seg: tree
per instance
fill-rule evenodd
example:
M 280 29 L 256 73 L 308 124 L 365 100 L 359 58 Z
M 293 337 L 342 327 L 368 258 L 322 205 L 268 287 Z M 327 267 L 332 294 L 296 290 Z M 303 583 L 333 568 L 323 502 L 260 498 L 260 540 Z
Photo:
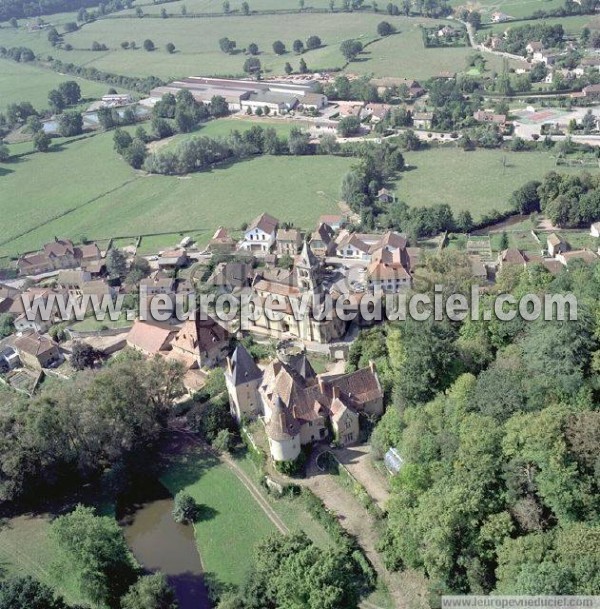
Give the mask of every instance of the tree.
M 114 147 L 118 154 L 123 154 L 126 149 L 132 144 L 133 139 L 131 135 L 126 131 L 122 129 L 117 129 L 114 133 L 113 137 Z
M 142 18 L 144 14 L 142 8 L 138 6 L 135 11 L 138 18 Z
M 273 50 L 277 55 L 281 55 L 285 53 L 287 51 L 283 42 L 279 40 L 278 40 L 274 42 L 272 46 Z
M 212 443 L 212 447 L 216 450 L 220 452 L 228 452 L 231 450 L 233 443 L 233 434 L 227 429 L 223 429 L 218 432 L 216 437 Z
M 222 37 L 219 41 L 219 46 L 221 50 L 225 53 L 231 54 L 235 50 L 236 46 L 236 42 L 231 40 L 227 37 Z
M 77 82 L 73 81 L 67 81 L 59 84 L 58 90 L 64 99 L 67 105 L 73 105 L 78 103 L 81 99 L 81 90 Z
M 68 111 L 70 112 L 65 112 L 59 115 L 58 122 L 58 129 L 61 135 L 65 137 L 72 137 L 81 134 L 83 130 L 83 122 L 82 113 L 75 111 Z
M 176 522 L 182 524 L 190 524 L 195 522 L 199 515 L 200 507 L 193 497 L 184 491 L 179 491 L 176 495 L 174 499 L 173 517 Z
M 297 39 L 293 41 L 293 50 L 296 54 L 300 54 L 304 52 L 304 44 L 301 40 Z
M 243 70 L 248 74 L 258 74 L 261 70 L 261 64 L 260 60 L 256 57 L 248 57 L 244 63 Z
M 338 131 L 342 137 L 349 137 L 357 134 L 360 130 L 360 119 L 355 116 L 346 116 L 339 121 L 337 127 Z
M 5 580 L 0 583 L 0 609 L 69 609 L 67 605 L 61 597 L 56 595 L 53 589 L 35 580 L 29 576 L 24 577 L 13 577 Z
M 120 46 L 125 50 L 129 49 L 130 45 L 131 44 L 127 41 L 123 41 Z
M 245 2 L 242 2 L 241 7 L 243 15 L 248 16 L 250 15 L 250 7 L 247 1 L 243 1 Z
M 70 33 L 74 32 L 78 30 L 78 26 L 76 22 L 67 22 L 63 27 L 64 32 L 66 33 Z
M 501 238 L 499 244 L 499 249 L 502 251 L 508 249 L 509 245 L 509 240 L 506 231 L 502 231 Z
M 582 120 L 582 124 L 583 130 L 585 135 L 592 133 L 596 128 L 596 119 L 591 110 L 588 110 L 584 116 Z
M 471 213 L 467 210 L 459 212 L 456 218 L 456 228 L 459 232 L 468 233 L 471 231 L 474 225 L 473 219 Z
M 115 248 L 111 248 L 106 257 L 106 265 L 109 276 L 114 277 L 119 277 L 123 278 L 127 273 L 127 262 L 124 253 L 119 249 Z
M 136 568 L 118 523 L 111 517 L 102 517 L 96 516 L 94 509 L 78 505 L 72 513 L 58 517 L 51 525 L 51 535 L 55 540 L 59 549 L 59 561 L 63 566 L 62 573 L 75 574 L 81 587 L 81 591 L 94 603 L 118 606 L 119 600 L 136 580 Z
M 86 368 L 93 368 L 96 362 L 101 356 L 100 352 L 87 343 L 80 341 L 76 341 L 73 346 L 71 358 L 71 363 L 76 370 L 83 370 Z
M 322 43 L 320 37 L 316 35 L 312 35 L 307 39 L 306 44 L 306 48 L 309 50 L 313 50 L 318 48 L 321 47 Z
M 541 185 L 541 182 L 537 181 L 529 181 L 523 186 L 515 191 L 511 196 L 510 202 L 513 208 L 520 214 L 528 214 L 540 211 L 540 198 L 538 193 L 538 189 Z
M 176 49 L 175 45 L 171 42 L 170 42 L 166 44 L 166 50 L 169 54 L 173 54 L 174 53 Z
M 160 14 L 161 18 L 165 19 L 169 17 L 168 16 L 166 9 L 164 8 L 165 7 L 161 8 Z
M 305 74 L 309 72 L 309 70 L 305 60 L 303 59 L 305 58 L 301 58 L 299 64 L 299 71 L 301 74 Z
M 254 55 L 258 55 L 259 53 L 259 48 L 257 44 L 255 43 L 250 43 L 247 49 L 249 54 Z
M 225 0 L 222 4 L 223 13 L 225 14 L 229 14 L 230 10 L 230 2 L 227 0 Z
M 362 51 L 363 47 L 362 43 L 358 40 L 350 39 L 342 42 L 340 46 L 340 50 L 347 61 L 350 62 L 354 60 Z
M 227 103 L 225 99 L 221 96 L 216 95 L 211 98 L 210 107 L 210 114 L 216 118 L 226 116 L 229 114 L 229 108 Z
M 35 149 L 40 152 L 48 152 L 51 142 L 51 137 L 42 130 L 35 133 L 33 140 L 34 146 Z
M 288 140 L 288 148 L 291 155 L 304 155 L 310 153 L 310 137 L 309 133 L 297 127 L 292 127 Z
M 11 155 L 8 146 L 1 141 L 0 142 L 0 162 L 5 162 L 9 160 Z
M 380 37 L 383 37 L 388 36 L 394 33 L 395 31 L 394 27 L 388 22 L 387 21 L 383 21 L 378 24 L 377 28 L 377 32 Z
M 66 103 L 64 97 L 58 90 L 54 89 L 49 92 L 48 97 L 49 103 L 52 110 L 57 113 L 62 111 L 66 107 Z
M 482 14 L 477 11 L 473 10 L 469 12 L 468 18 L 467 20 L 470 25 L 472 25 L 475 30 L 478 30 L 481 26 L 481 15 Z
M 151 575 L 143 576 L 137 580 L 121 600 L 121 609 L 178 609 L 178 604 L 173 589 L 169 586 L 165 575 L 159 573 Z
M 11 335 L 15 331 L 14 324 L 14 320 L 13 316 L 9 313 L 2 313 L 0 316 L 0 338 L 4 338 Z
M 39 118 L 39 117 L 35 115 L 30 115 L 32 116 L 27 117 L 26 124 L 26 131 L 32 134 L 36 134 L 38 132 L 43 130 L 43 124 Z
M 145 39 L 143 43 L 143 48 L 148 52 L 154 51 L 155 50 L 155 46 L 152 40 L 148 39 Z
M 284 70 L 288 76 L 289 75 L 292 74 L 293 70 L 293 69 L 290 63 L 288 62 L 287 61 L 284 67 Z
M 299 5 L 301 12 L 304 9 L 305 5 L 305 0 L 299 0 Z

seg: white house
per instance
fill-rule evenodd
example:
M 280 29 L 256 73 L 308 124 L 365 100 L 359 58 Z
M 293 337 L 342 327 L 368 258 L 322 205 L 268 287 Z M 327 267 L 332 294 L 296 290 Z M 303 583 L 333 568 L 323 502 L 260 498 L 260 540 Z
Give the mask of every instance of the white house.
M 600 238 L 600 222 L 597 222 L 592 224 L 590 229 L 590 233 L 592 237 Z
M 265 254 L 269 253 L 275 242 L 277 229 L 279 221 L 269 214 L 263 213 L 255 219 L 246 230 L 243 239 L 239 245 L 239 249 L 247 250 L 253 253 Z

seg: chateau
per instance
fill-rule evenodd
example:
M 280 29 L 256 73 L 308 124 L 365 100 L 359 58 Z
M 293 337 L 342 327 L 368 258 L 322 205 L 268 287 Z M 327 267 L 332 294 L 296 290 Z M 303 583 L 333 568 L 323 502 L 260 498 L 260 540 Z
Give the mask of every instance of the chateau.
M 341 445 L 349 445 L 359 441 L 360 431 L 359 416 L 380 417 L 383 413 L 383 391 L 374 365 L 347 374 L 332 376 L 317 375 L 304 354 L 293 358 L 287 363 L 278 359 L 272 361 L 262 372 L 243 346 L 239 345 L 227 363 L 225 374 L 232 415 L 238 421 L 248 418 L 261 417 L 264 422 L 271 455 L 274 461 L 294 461 L 300 454 L 302 446 L 331 438 Z

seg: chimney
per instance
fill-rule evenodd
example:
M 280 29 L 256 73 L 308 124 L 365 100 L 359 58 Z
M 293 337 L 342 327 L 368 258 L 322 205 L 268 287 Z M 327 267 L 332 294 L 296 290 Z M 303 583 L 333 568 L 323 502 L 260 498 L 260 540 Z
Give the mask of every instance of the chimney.
M 369 367 L 372 374 L 376 374 L 376 368 L 375 364 L 373 360 L 369 360 Z
M 338 399 L 340 395 L 340 390 L 338 386 L 334 385 L 333 388 L 333 397 L 334 399 Z
M 229 357 L 226 358 L 227 370 L 230 375 L 232 375 L 233 371 L 233 367 L 231 358 Z
M 319 389 L 321 393 L 325 394 L 325 384 L 324 380 L 320 377 L 318 377 L 318 379 Z

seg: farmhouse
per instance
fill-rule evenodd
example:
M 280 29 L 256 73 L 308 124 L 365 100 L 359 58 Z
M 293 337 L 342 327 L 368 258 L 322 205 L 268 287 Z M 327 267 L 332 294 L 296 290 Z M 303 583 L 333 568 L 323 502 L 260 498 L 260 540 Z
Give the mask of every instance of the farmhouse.
M 177 328 L 173 326 L 140 320 L 136 320 L 133 326 L 129 332 L 126 340 L 128 346 L 141 352 L 145 355 L 151 357 L 165 352 L 170 349 L 170 344 L 177 332 Z
M 596 99 L 600 98 L 600 84 L 595 84 L 593 85 L 589 85 L 583 88 L 582 92 L 583 92 L 584 97 Z
M 325 257 L 333 255 L 336 247 L 333 236 L 334 232 L 332 226 L 328 223 L 321 221 L 316 230 L 312 234 L 310 238 L 310 246 L 314 254 L 321 257 Z
M 212 253 L 230 253 L 234 251 L 236 247 L 236 241 L 231 237 L 226 229 L 222 227 L 219 227 L 208 244 L 207 250 Z
M 502 12 L 496 11 L 494 11 L 491 16 L 491 21 L 494 23 L 499 23 L 508 21 L 512 19 L 510 16 Z
M 548 236 L 547 241 L 547 248 L 549 256 L 556 257 L 560 253 L 565 252 L 569 249 L 568 244 L 564 239 L 555 233 L 553 233 Z
M 367 269 L 367 280 L 370 289 L 374 291 L 381 291 L 389 293 L 395 293 L 410 287 L 412 279 L 410 274 L 407 268 L 409 264 L 405 248 L 399 249 L 389 250 L 385 248 L 380 248 L 374 253 Z
M 505 126 L 507 118 L 505 114 L 495 114 L 495 113 L 482 110 L 477 110 L 473 116 L 476 121 L 484 123 L 493 123 L 503 127 Z
M 206 281 L 207 285 L 218 288 L 224 292 L 231 292 L 237 289 L 248 286 L 253 275 L 253 267 L 251 263 L 230 261 L 231 262 L 222 262 L 218 264 L 213 272 Z
M 229 348 L 230 334 L 209 315 L 205 320 L 198 313 L 193 320 L 187 320 L 171 343 L 171 349 L 166 358 L 182 362 L 187 369 L 213 367 L 225 359 Z
M 585 249 L 584 250 L 568 251 L 557 254 L 556 259 L 562 264 L 567 267 L 568 267 L 571 262 L 576 261 L 581 261 L 587 264 L 592 264 L 598 260 L 598 256 L 593 252 L 589 250 Z
M 397 90 L 406 89 L 409 98 L 416 98 L 422 96 L 425 92 L 425 90 L 418 81 L 400 78 L 388 77 L 384 78 L 377 78 L 371 79 L 370 84 L 376 87 L 379 95 L 383 95 L 387 91 L 396 89 Z

